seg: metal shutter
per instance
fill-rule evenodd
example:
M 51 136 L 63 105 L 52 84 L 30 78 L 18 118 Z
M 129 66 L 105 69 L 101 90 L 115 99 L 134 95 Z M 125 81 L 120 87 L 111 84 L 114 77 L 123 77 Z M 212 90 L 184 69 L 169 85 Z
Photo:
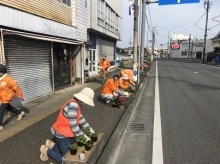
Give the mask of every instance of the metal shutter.
M 25 99 L 24 103 L 28 102 L 37 98 L 52 94 L 52 89 L 51 66 L 51 43 L 44 41 L 25 38 L 14 35 L 9 36 L 5 35 L 4 38 L 5 56 L 8 70 L 8 74 L 15 79 L 22 90 L 24 95 L 24 99 Z M 22 103 L 16 98 L 12 101 L 12 105 L 18 106 Z

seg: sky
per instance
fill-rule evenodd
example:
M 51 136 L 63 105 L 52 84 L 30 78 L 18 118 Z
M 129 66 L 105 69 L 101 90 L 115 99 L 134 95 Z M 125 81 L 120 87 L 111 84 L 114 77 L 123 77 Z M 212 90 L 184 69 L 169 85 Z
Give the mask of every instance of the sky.
M 199 39 L 204 39 L 205 29 L 206 11 L 204 7 L 204 0 L 200 0 L 200 3 L 183 4 L 171 5 L 164 5 L 160 6 L 156 3 L 152 3 L 146 6 L 146 18 L 147 16 L 145 27 L 146 25 L 145 40 L 145 47 L 151 47 L 150 41 L 148 41 L 152 39 L 152 29 L 155 33 L 155 47 L 158 48 L 167 47 L 168 39 L 168 32 L 169 34 L 169 38 L 171 38 L 173 34 L 179 34 L 190 35 Z M 133 47 L 133 38 L 134 16 L 129 14 L 129 0 L 123 0 L 122 30 L 122 34 L 121 41 L 117 41 L 117 47 L 122 48 L 126 48 L 130 46 L 129 42 L 131 41 Z M 215 37 L 219 33 L 220 29 L 220 0 L 209 0 L 210 4 L 210 7 L 208 15 L 207 38 L 208 39 Z M 150 2 L 157 1 L 155 0 L 150 0 Z

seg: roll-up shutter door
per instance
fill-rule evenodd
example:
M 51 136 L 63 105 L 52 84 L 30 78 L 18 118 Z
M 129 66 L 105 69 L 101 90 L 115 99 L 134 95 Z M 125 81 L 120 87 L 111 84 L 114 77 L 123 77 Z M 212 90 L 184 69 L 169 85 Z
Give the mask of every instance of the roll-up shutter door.
M 20 37 L 15 35 L 9 36 L 5 35 L 4 38 L 5 56 L 8 70 L 8 74 L 15 79 L 22 90 L 23 91 L 25 103 L 35 99 L 41 97 L 52 94 L 51 61 L 51 46 L 50 42 L 43 41 Z M 18 106 L 22 103 L 16 98 L 12 101 L 12 105 Z

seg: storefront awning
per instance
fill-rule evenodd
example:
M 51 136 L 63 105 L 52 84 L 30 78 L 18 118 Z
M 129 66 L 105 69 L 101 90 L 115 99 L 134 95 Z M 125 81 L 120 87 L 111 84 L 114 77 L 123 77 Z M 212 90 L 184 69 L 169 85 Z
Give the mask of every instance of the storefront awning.
M 5 29 L 2 29 L 4 35 L 17 35 L 29 38 L 41 40 L 54 42 L 61 43 L 72 44 L 76 45 L 83 44 L 84 42 L 68 39 L 61 38 L 49 36 L 42 35 L 30 33 L 17 31 Z

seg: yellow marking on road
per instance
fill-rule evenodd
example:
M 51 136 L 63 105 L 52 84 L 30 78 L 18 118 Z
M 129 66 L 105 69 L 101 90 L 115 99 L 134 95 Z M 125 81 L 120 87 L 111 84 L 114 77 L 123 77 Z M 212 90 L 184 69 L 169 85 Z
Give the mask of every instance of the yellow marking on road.
M 43 112 L 31 118 L 22 120 L 22 122 L 17 125 L 12 127 L 13 128 L 8 129 L 4 129 L 0 131 L 0 143 L 9 138 L 15 135 L 25 129 L 36 123 L 41 120 L 58 111 L 59 111 L 59 108 L 54 108 L 56 109 L 52 108 L 54 109 L 45 110 L 45 112 Z M 100 87 L 98 86 L 90 84 L 92 85 L 90 87 L 94 90 Z M 88 85 L 86 83 L 86 85 L 84 87 Z M 82 85 L 81 87 L 83 87 Z
M 58 111 L 60 109 L 50 109 L 52 110 L 48 110 L 31 118 L 27 120 L 23 120 L 25 121 L 7 130 L 0 132 L 0 142 L 1 142 L 11 137 L 28 127 L 41 120 Z

